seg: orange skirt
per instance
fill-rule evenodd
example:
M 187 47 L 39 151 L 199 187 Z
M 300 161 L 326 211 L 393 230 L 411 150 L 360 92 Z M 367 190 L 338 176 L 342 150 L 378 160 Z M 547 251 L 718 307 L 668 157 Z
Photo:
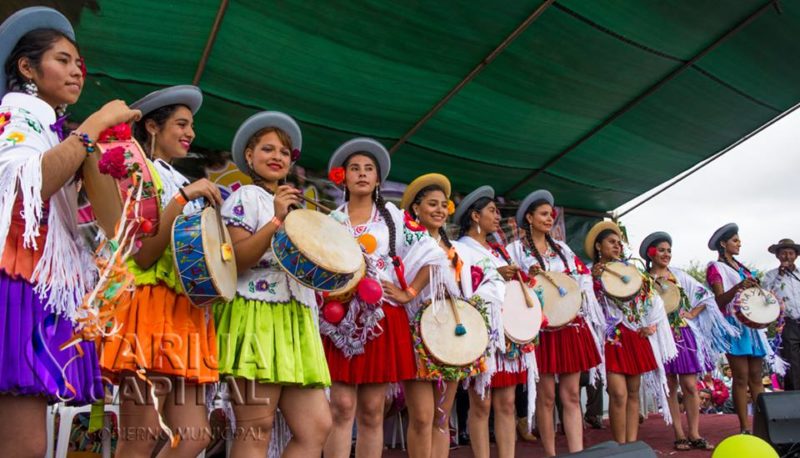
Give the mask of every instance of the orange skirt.
M 185 295 L 177 293 L 163 284 L 154 285 L 141 285 L 136 287 L 129 307 L 118 311 L 115 317 L 117 324 L 122 325 L 120 331 L 111 337 L 104 338 L 101 344 L 100 364 L 104 374 L 115 381 L 121 371 L 135 371 L 142 368 L 149 372 L 184 377 L 189 381 L 200 383 L 216 382 L 219 378 L 215 328 L 210 310 L 193 306 Z

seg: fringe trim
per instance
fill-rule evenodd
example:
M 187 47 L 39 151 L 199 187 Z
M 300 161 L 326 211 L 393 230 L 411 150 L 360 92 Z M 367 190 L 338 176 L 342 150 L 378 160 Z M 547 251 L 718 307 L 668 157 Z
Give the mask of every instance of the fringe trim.
M 292 437 L 292 435 L 287 423 L 279 408 L 277 409 L 275 414 L 274 423 L 267 456 L 270 458 L 280 458 Z
M 777 373 L 779 375 L 784 376 L 789 366 L 787 362 L 776 353 L 772 347 L 766 334 L 765 328 L 757 331 L 761 343 L 764 347 L 766 352 L 765 360 L 769 365 L 773 372 Z

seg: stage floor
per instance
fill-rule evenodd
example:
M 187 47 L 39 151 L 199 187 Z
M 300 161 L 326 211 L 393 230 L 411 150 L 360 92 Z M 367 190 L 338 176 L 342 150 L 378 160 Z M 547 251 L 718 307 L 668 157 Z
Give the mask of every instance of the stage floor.
M 672 427 L 665 424 L 660 415 L 651 414 L 640 427 L 639 439 L 645 442 L 656 451 L 656 456 L 668 456 L 678 458 L 690 458 L 711 457 L 711 452 L 693 450 L 680 452 L 674 450 L 673 445 L 674 437 Z M 717 444 L 727 437 L 739 433 L 738 421 L 735 415 L 711 415 L 701 415 L 700 426 L 700 432 L 710 443 Z M 584 435 L 585 447 L 611 440 L 611 434 L 606 420 L 604 430 L 584 429 Z M 516 457 L 536 458 L 544 456 L 541 445 L 537 443 L 517 442 Z M 450 457 L 455 458 L 465 458 L 473 456 L 469 446 L 462 446 L 456 449 L 451 450 Z M 567 453 L 565 435 L 556 435 L 558 453 Z M 387 450 L 383 456 L 396 458 L 408 456 L 405 452 L 400 450 Z M 492 457 L 497 456 L 493 444 L 492 449 Z M 684 431 L 686 429 L 686 420 L 683 416 Z

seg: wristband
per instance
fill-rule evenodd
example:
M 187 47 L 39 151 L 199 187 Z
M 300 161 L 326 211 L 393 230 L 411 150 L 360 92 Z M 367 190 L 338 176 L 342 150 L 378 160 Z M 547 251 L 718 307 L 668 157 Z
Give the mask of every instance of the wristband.
M 408 293 L 414 298 L 418 295 L 418 292 L 412 287 L 411 286 L 407 286 L 405 290 Z
M 91 140 L 88 134 L 82 133 L 75 131 L 71 131 L 70 135 L 77 137 L 81 142 L 86 150 L 88 156 L 95 151 L 96 144 Z
M 183 207 L 187 205 L 188 201 L 181 190 L 181 192 L 175 194 L 173 198 L 181 207 Z
M 271 223 L 275 225 L 276 229 L 281 227 L 283 221 L 276 217 L 274 217 L 271 219 Z
M 185 192 L 183 188 L 179 188 L 179 192 L 183 198 L 186 202 L 190 201 L 190 200 Z

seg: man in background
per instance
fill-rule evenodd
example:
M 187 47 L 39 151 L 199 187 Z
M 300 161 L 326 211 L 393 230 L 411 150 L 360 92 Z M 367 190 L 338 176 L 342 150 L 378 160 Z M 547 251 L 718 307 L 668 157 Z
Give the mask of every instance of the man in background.
M 778 268 L 771 270 L 764 275 L 764 286 L 771 291 L 781 300 L 784 306 L 784 325 L 781 336 L 782 342 L 781 354 L 790 366 L 784 379 L 784 390 L 800 390 L 800 274 L 795 264 L 797 256 L 800 251 L 800 245 L 796 244 L 790 239 L 782 239 L 776 244 L 769 246 L 768 251 L 776 256 L 780 263 Z

